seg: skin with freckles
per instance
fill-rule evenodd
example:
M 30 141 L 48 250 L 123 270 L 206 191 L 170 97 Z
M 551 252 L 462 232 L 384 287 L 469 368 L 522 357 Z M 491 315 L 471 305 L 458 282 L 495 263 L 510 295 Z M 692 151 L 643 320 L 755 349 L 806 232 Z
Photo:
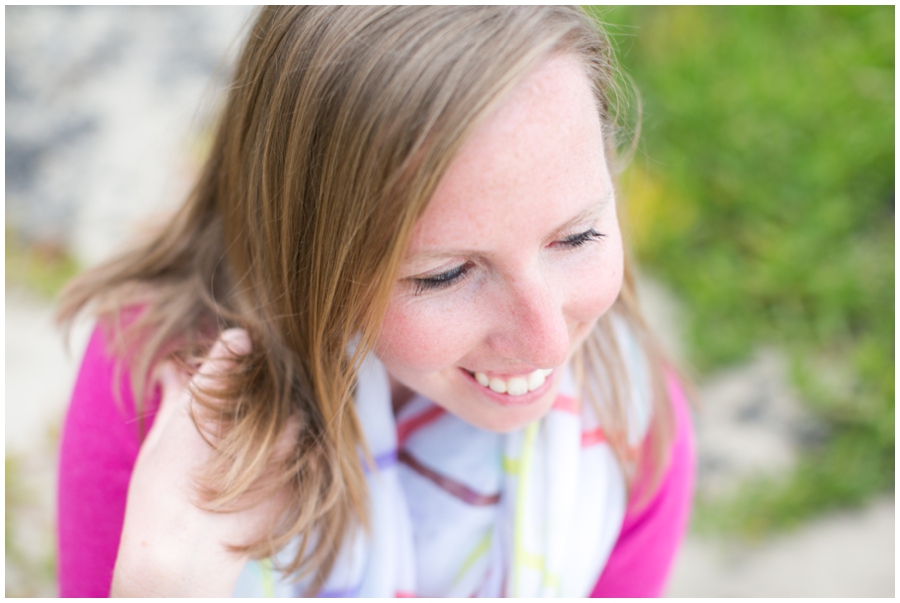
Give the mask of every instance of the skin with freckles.
M 514 431 L 545 415 L 554 402 L 561 370 L 553 371 L 543 386 L 520 397 L 496 393 L 474 381 L 475 371 L 506 380 L 542 369 L 563 367 L 618 296 L 622 283 L 623 253 L 610 175 L 603 149 L 601 125 L 590 84 L 577 57 L 566 55 L 551 57 L 530 74 L 482 124 L 453 161 L 415 228 L 374 350 L 391 377 L 395 409 L 418 392 L 474 426 L 498 432 Z

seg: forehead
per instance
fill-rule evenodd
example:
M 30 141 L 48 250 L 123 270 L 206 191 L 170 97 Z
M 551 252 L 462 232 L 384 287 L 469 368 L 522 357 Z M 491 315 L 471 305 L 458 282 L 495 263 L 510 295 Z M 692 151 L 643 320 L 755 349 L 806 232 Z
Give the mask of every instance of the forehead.
M 605 198 L 612 190 L 603 150 L 602 130 L 590 84 L 578 59 L 568 54 L 548 59 L 518 85 L 509 96 L 480 126 L 454 159 L 414 230 L 409 255 L 443 251 L 445 247 L 483 245 L 501 241 L 506 233 L 531 234 L 531 230 L 563 223 L 592 203 Z

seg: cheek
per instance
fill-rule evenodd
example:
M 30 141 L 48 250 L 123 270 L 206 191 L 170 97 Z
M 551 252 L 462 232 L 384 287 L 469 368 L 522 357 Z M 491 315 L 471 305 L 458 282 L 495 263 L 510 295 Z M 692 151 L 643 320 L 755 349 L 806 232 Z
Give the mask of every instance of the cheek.
M 603 263 L 600 282 L 599 303 L 601 307 L 600 314 L 605 313 L 613 304 L 619 296 L 623 284 L 624 264 L 624 257 L 622 246 L 621 239 L 617 239 L 614 252 Z
M 623 281 L 624 260 L 620 238 L 618 232 L 606 241 L 607 248 L 572 282 L 577 284 L 573 290 L 569 307 L 571 316 L 583 322 L 592 322 L 608 311 L 617 299 L 621 289 Z
M 392 302 L 387 311 L 379 337 L 376 344 L 375 353 L 386 366 L 393 367 L 398 371 L 434 372 L 455 364 L 474 344 L 471 340 L 471 331 L 453 312 L 436 308 L 414 308 L 399 302 Z

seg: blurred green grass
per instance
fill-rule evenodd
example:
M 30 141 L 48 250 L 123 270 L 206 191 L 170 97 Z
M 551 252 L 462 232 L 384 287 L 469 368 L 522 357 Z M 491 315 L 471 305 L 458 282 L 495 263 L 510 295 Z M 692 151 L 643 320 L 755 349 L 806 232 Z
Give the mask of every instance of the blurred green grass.
M 685 302 L 689 316 L 686 332 L 691 363 L 702 372 L 741 361 L 759 344 L 775 344 L 790 353 L 795 384 L 808 403 L 829 422 L 830 434 L 824 443 L 810 446 L 790 479 L 750 482 L 732 501 L 700 505 L 700 525 L 754 534 L 789 526 L 823 510 L 862 502 L 894 486 L 894 7 L 802 7 L 624 7 L 591 10 L 612 32 L 623 68 L 633 78 L 643 100 L 643 131 L 638 152 L 622 179 L 627 199 L 626 229 L 641 265 L 670 285 Z
M 22 288 L 45 299 L 53 299 L 67 282 L 80 271 L 80 267 L 62 243 L 53 242 L 41 242 L 29 241 L 20 236 L 16 228 L 7 223 L 5 230 L 5 252 L 6 286 Z

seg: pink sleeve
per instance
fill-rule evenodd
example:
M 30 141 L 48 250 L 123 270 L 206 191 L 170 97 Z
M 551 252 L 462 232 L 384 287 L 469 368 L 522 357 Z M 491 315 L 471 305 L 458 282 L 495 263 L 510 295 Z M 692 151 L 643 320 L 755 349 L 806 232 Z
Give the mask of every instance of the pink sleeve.
M 60 454 L 58 492 L 58 576 L 61 597 L 108 597 L 123 522 L 129 481 L 139 449 L 139 433 L 128 371 L 122 368 L 120 381 L 121 407 L 113 395 L 114 359 L 108 355 L 106 341 L 101 328 L 97 326 L 94 331 L 83 359 L 63 428 Z M 147 408 L 155 411 L 159 402 L 159 391 L 154 391 L 147 401 Z M 150 429 L 154 416 L 151 412 L 145 418 L 145 431 Z
M 682 388 L 673 374 L 667 372 L 667 382 L 676 421 L 676 435 L 669 467 L 658 490 L 647 504 L 639 509 L 628 508 L 620 536 L 600 577 L 591 594 L 592 597 L 658 597 L 662 595 L 675 555 L 684 536 L 690 513 L 695 473 L 695 456 L 690 414 Z

